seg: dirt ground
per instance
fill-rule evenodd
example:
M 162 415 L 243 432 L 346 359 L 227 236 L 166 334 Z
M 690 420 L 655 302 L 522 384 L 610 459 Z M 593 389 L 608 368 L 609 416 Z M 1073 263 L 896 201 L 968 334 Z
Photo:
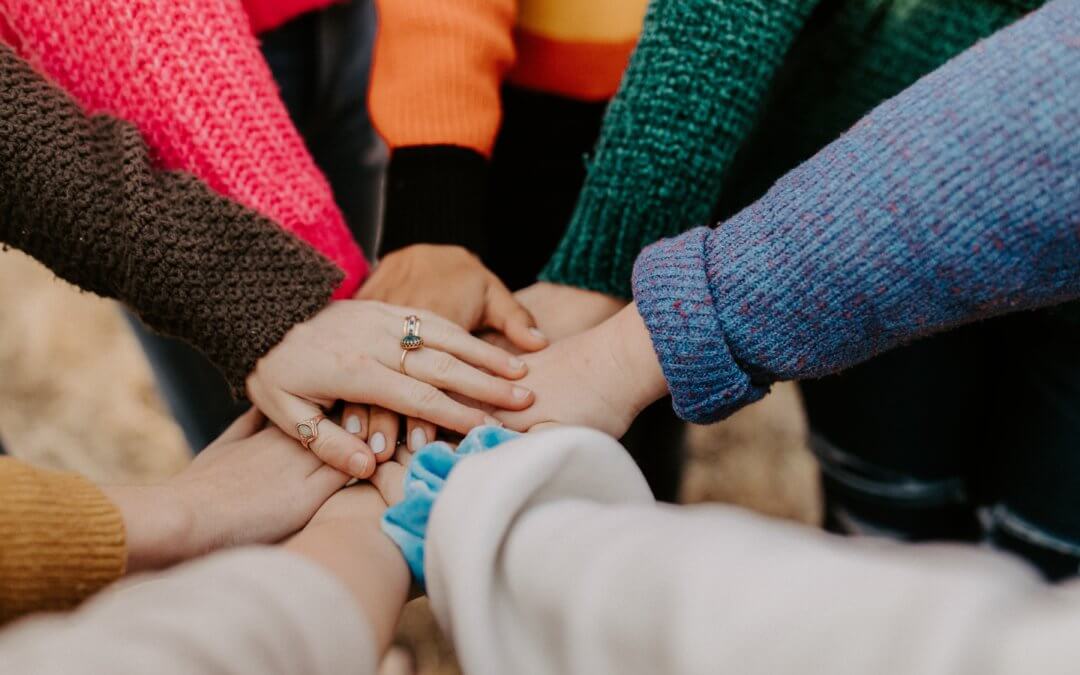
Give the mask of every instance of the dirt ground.
M 0 438 L 11 454 L 42 465 L 79 471 L 101 482 L 151 482 L 172 475 L 190 459 L 182 437 L 160 402 L 145 359 L 113 303 L 77 291 L 22 254 L 11 251 L 0 253 Z M 805 445 L 806 430 L 796 387 L 787 385 L 776 388 L 769 397 L 717 426 L 693 428 L 688 436 L 687 461 L 680 499 L 687 503 L 720 501 L 739 504 L 773 515 L 816 525 L 821 519 L 820 494 L 814 463 Z M 423 601 L 416 601 L 407 608 L 397 640 L 414 656 L 420 674 L 458 673 L 454 660 Z M 387 672 L 402 672 L 388 663 Z

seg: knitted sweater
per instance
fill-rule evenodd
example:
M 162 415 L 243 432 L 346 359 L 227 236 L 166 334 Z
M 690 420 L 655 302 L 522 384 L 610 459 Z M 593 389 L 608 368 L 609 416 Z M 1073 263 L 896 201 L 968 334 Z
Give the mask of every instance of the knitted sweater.
M 384 252 L 419 242 L 459 244 L 482 254 L 486 244 L 483 223 L 490 188 L 488 168 L 503 117 L 502 85 L 563 100 L 602 104 L 614 94 L 638 37 L 647 0 L 378 0 L 379 26 L 374 55 L 370 97 L 371 119 L 391 150 L 382 248 Z M 593 115 L 590 106 L 545 106 L 540 115 Z
M 67 609 L 122 575 L 126 565 L 125 531 L 122 516 L 116 508 L 92 483 L 76 475 L 37 469 L 15 459 L 0 457 L 0 624 L 31 611 Z
M 211 188 L 246 205 L 310 243 L 336 263 L 347 274 L 337 296 L 348 296 L 356 289 L 366 273 L 366 264 L 332 197 L 330 186 L 314 164 L 280 99 L 272 76 L 260 53 L 243 7 L 235 0 L 0 0 L 0 33 L 13 41 L 17 51 L 73 95 L 89 113 L 109 112 L 136 125 L 153 150 L 153 163 L 165 168 L 187 170 L 208 183 Z M 260 14 L 261 27 L 287 16 L 296 8 L 267 0 L 267 14 Z
M 542 273 L 543 279 L 629 298 L 632 262 L 645 245 L 707 221 L 719 201 L 726 216 L 760 196 L 777 178 L 836 137 L 870 109 L 969 46 L 1042 4 L 1042 0 L 975 0 L 959 2 L 931 0 L 865 1 L 822 4 L 811 14 L 818 1 L 704 0 L 680 1 L 654 0 L 622 87 L 610 106 L 594 155 L 590 158 L 587 178 L 563 240 Z
M 59 276 L 87 290 L 127 303 L 150 327 L 193 343 L 219 367 L 239 394 L 253 365 L 293 327 L 324 307 L 342 275 L 328 260 L 267 220 L 214 193 L 189 175 L 153 169 L 143 140 L 133 126 L 106 116 L 87 117 L 65 93 L 48 83 L 7 46 L 0 45 L 0 242 L 19 248 L 47 265 Z
M 779 181 L 763 198 L 713 230 L 700 228 L 650 247 L 639 257 L 634 270 L 634 294 L 658 354 L 680 415 L 698 423 L 717 419 L 764 395 L 772 381 L 820 376 L 850 366 L 905 341 L 985 317 L 1054 304 L 1080 295 L 1080 1 L 1058 0 L 971 49 L 873 111 L 846 134 Z

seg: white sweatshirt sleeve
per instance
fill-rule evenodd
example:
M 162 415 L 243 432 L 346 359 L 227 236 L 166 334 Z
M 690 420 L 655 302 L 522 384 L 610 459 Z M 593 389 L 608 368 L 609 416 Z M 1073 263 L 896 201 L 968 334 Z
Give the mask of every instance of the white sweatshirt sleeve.
M 0 673 L 47 675 L 101 674 L 118 675 L 246 675 L 254 673 L 261 675 L 374 675 L 377 661 L 371 630 L 347 589 L 315 563 L 279 548 L 264 547 L 219 553 L 170 571 L 137 577 L 99 596 L 72 613 L 30 618 L 0 632 Z
M 904 546 L 876 541 L 844 539 L 722 506 L 676 507 L 655 505 L 641 476 L 621 446 L 601 433 L 578 429 L 560 429 L 526 436 L 460 463 L 437 502 L 428 528 L 426 571 L 433 609 L 455 644 L 464 669 L 472 675 L 555 673 L 563 675 L 753 674 L 905 675 L 1074 672 L 1080 659 L 1080 585 L 1052 591 L 1022 564 L 992 553 L 956 546 Z

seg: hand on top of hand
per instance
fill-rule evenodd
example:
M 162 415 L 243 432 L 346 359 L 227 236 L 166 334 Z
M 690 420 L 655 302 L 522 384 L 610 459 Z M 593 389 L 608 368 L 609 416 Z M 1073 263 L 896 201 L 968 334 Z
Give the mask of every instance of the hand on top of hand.
M 332 303 L 311 319 L 292 328 L 282 341 L 260 360 L 246 382 L 249 399 L 283 431 L 298 440 L 297 424 L 321 413 L 339 400 L 352 403 L 373 404 L 462 433 L 491 421 L 484 411 L 463 405 L 446 394 L 453 392 L 500 409 L 519 410 L 532 404 L 532 393 L 512 382 L 528 372 L 522 360 L 473 336 L 459 326 L 430 312 L 365 300 L 345 300 Z M 326 463 L 357 478 L 369 477 L 377 465 L 371 449 L 364 441 L 366 431 L 350 433 L 328 418 L 318 424 L 318 435 L 311 443 L 311 450 Z M 409 352 L 405 364 L 405 375 L 400 372 L 402 349 L 400 345 L 406 316 L 419 315 L 424 348 Z M 385 439 L 387 450 L 392 450 L 396 435 Z M 347 414 L 345 424 L 352 425 Z
M 596 428 L 618 438 L 624 434 L 636 416 L 648 405 L 666 394 L 666 383 L 647 331 L 633 304 L 594 328 L 557 342 L 543 351 L 521 357 L 529 364 L 529 374 L 520 382 L 535 393 L 535 403 L 524 411 L 495 411 L 493 415 L 510 428 L 525 432 L 546 423 L 577 424 Z
M 535 320 L 494 273 L 487 269 L 476 256 L 460 246 L 419 244 L 394 251 L 381 260 L 370 277 L 356 294 L 356 298 L 425 309 L 445 318 L 471 333 L 483 330 L 492 330 L 501 333 L 518 349 L 526 352 L 535 351 L 548 345 L 548 339 L 537 330 Z
M 348 481 L 350 477 L 329 466 L 276 428 L 265 428 L 265 418 L 254 409 L 240 417 L 218 439 L 199 454 L 186 469 L 159 485 L 104 487 L 105 492 L 124 515 L 129 555 L 129 571 L 163 567 L 225 546 L 276 542 L 304 526 L 321 505 Z

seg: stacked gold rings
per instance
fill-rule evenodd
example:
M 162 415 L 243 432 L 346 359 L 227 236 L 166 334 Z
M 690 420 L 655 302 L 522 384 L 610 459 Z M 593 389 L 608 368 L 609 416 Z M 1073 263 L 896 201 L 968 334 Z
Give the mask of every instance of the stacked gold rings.
M 400 360 L 399 369 L 402 374 L 406 374 L 405 367 L 405 362 L 408 352 L 419 349 L 424 346 L 424 341 L 420 334 L 421 322 L 420 318 L 415 315 L 411 315 L 405 318 L 403 332 L 403 336 L 400 341 L 400 345 L 402 352 Z

